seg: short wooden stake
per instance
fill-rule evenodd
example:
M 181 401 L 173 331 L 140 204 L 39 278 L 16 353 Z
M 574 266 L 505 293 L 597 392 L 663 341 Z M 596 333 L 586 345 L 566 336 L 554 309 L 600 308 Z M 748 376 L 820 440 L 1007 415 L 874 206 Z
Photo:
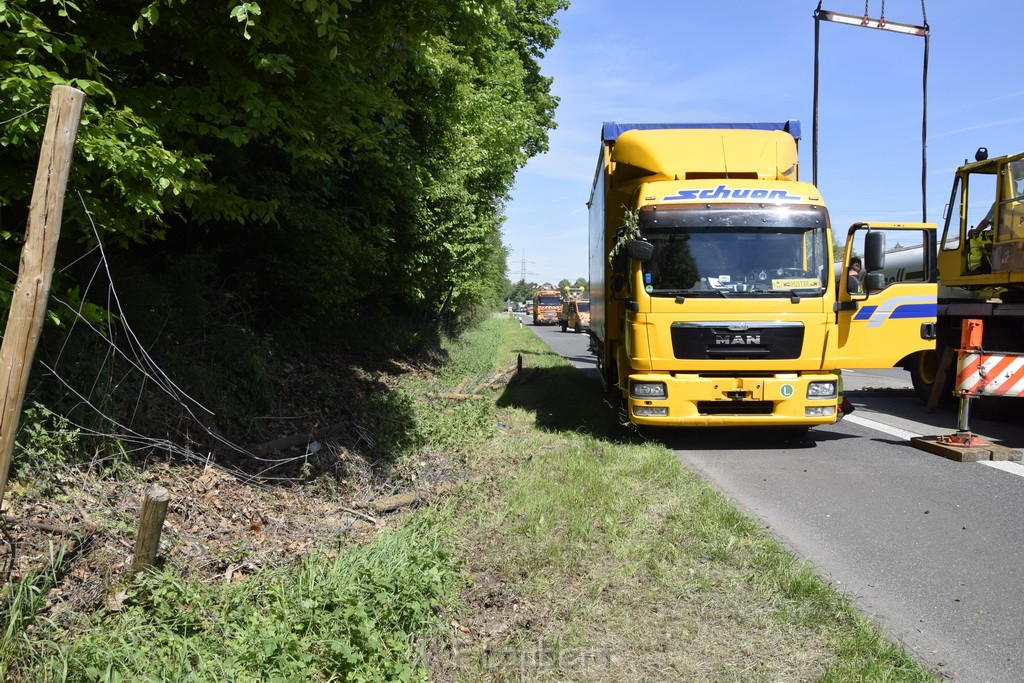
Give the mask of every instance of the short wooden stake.
M 155 562 L 160 542 L 161 532 L 169 502 L 169 492 L 162 487 L 155 486 L 146 493 L 143 500 L 138 533 L 133 559 L 130 570 L 134 572 L 146 566 L 152 566 Z

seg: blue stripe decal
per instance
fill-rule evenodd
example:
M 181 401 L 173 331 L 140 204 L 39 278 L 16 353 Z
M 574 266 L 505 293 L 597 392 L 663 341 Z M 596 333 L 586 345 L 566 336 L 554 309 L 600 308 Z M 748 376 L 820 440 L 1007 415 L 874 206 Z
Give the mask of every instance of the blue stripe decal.
M 937 313 L 937 304 L 912 304 L 897 307 L 888 318 L 893 319 L 928 318 L 935 318 Z
M 885 315 L 885 311 L 879 311 L 878 306 L 864 306 L 859 309 L 853 319 L 856 321 L 863 321 L 870 320 L 877 312 L 886 319 L 902 319 L 935 318 L 937 314 L 937 305 L 934 303 L 919 303 L 913 304 L 898 305 L 890 314 Z M 876 324 L 880 324 L 882 320 L 878 320 Z

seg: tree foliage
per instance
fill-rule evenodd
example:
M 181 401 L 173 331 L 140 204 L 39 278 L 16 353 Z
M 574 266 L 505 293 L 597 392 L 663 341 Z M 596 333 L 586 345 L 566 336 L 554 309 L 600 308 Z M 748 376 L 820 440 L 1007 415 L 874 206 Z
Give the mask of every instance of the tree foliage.
M 337 322 L 366 309 L 428 317 L 446 300 L 461 322 L 498 301 L 505 289 L 505 252 L 499 236 L 503 209 L 517 169 L 546 148 L 556 103 L 538 62 L 557 37 L 555 15 L 568 0 L 257 0 L 160 0 L 108 3 L 85 0 L 0 0 L 0 229 L 6 265 L 13 267 L 27 212 L 50 91 L 54 84 L 69 84 L 89 94 L 81 124 L 64 222 L 64 243 L 87 246 L 96 240 L 123 248 L 117 258 L 142 263 L 200 253 L 211 263 L 210 282 L 227 283 L 269 319 L 305 326 Z
M 533 293 L 537 288 L 535 284 L 521 279 L 515 283 L 507 282 L 506 293 L 506 299 L 518 302 L 523 302 L 532 297 Z

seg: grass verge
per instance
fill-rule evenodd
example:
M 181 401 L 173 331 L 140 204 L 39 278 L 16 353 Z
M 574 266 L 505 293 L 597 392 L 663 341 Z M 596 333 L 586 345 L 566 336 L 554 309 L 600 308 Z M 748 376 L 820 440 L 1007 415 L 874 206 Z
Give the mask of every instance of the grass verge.
M 452 644 L 435 666 L 435 678 L 451 680 L 621 681 L 626 680 L 745 681 L 933 681 L 935 676 L 881 633 L 842 596 L 820 580 L 811 567 L 793 557 L 764 530 L 686 468 L 667 448 L 630 437 L 614 428 L 614 414 L 593 382 L 551 355 L 532 332 L 513 324 L 490 327 L 501 339 L 510 334 L 517 342 L 490 340 L 489 348 L 516 347 L 529 355 L 531 368 L 498 399 L 494 421 L 504 426 L 476 450 L 477 469 L 487 474 L 478 486 L 465 489 L 453 522 L 459 525 L 453 536 L 462 539 L 459 551 L 475 582 L 465 595 L 465 608 L 453 619 Z
M 463 578 L 438 532 L 437 515 L 420 515 L 393 532 L 383 532 L 366 546 L 353 546 L 335 554 L 309 555 L 299 566 L 257 574 L 242 583 L 208 586 L 171 569 L 135 574 L 115 597 L 120 609 L 97 612 L 68 631 L 54 632 L 46 622 L 36 622 L 29 631 L 5 641 L 19 661 L 5 657 L 5 680 L 46 681 L 423 681 L 424 671 L 417 665 L 420 640 L 438 631 L 440 610 L 450 607 Z
M 397 520 L 367 543 L 324 547 L 298 564 L 255 572 L 243 581 L 211 584 L 172 566 L 127 577 L 102 608 L 63 628 L 35 616 L 40 594 L 59 582 L 59 577 L 38 577 L 0 604 L 5 625 L 0 642 L 0 681 L 412 681 L 547 680 L 830 681 L 928 681 L 934 678 L 758 526 L 681 465 L 668 449 L 620 433 L 599 389 L 513 320 L 497 317 L 447 346 L 449 362 L 430 378 L 406 375 L 391 395 L 412 419 L 410 465 L 433 463 L 441 453 L 468 481 L 436 505 Z M 527 368 L 505 386 L 489 381 L 519 355 Z M 443 395 L 478 393 L 483 399 L 450 400 Z

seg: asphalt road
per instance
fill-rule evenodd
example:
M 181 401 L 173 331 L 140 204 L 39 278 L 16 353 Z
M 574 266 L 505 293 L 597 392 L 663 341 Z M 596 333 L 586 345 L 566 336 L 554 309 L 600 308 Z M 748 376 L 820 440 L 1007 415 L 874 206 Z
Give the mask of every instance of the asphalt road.
M 1024 682 L 1024 470 L 1020 463 L 959 463 L 910 447 L 910 436 L 948 434 L 955 430 L 957 415 L 953 407 L 929 415 L 910 390 L 909 375 L 899 370 L 843 372 L 847 392 L 858 410 L 836 425 L 813 429 L 805 440 L 789 443 L 767 440 L 756 430 L 688 430 L 663 438 L 683 462 L 759 521 L 792 551 L 816 567 L 822 577 L 854 600 L 859 608 L 939 675 L 962 682 Z M 585 334 L 562 333 L 558 327 L 533 327 L 537 334 L 581 370 L 598 379 Z M 1013 420 L 971 419 L 973 431 L 1010 447 L 1024 449 L 1023 409 Z

